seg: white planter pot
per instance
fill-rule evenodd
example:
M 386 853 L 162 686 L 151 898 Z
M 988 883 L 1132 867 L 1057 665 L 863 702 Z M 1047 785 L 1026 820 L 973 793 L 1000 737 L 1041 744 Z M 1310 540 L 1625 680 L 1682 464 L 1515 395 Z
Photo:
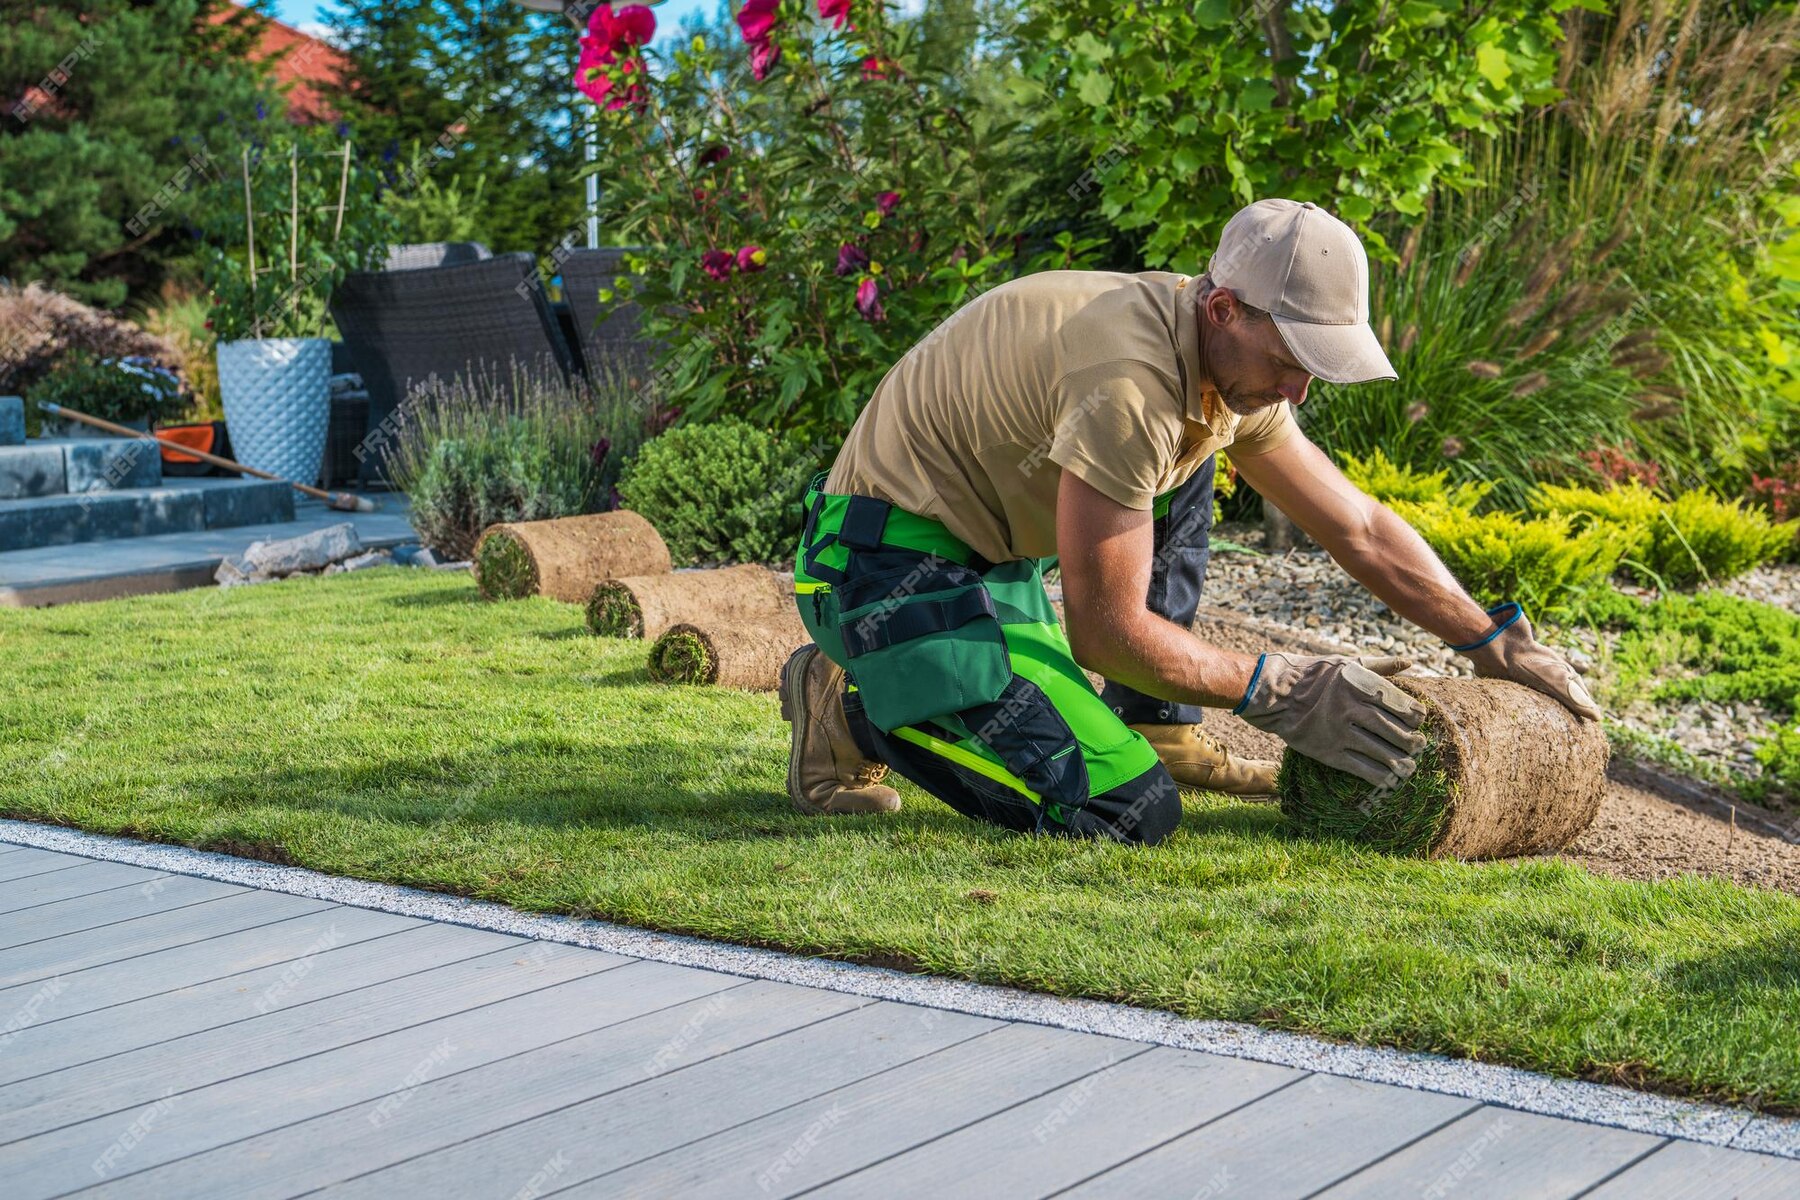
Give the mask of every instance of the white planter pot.
M 330 342 L 322 338 L 298 339 L 248 339 L 217 344 L 220 392 L 229 438 L 237 461 L 293 482 L 315 485 L 321 468 L 329 417 Z

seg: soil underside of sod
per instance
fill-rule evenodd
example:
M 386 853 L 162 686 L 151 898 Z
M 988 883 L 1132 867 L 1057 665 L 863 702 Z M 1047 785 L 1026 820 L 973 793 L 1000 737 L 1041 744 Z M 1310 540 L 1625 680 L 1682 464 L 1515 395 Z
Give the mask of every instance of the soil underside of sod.
M 1770 848 L 1761 868 L 1744 869 L 1765 839 L 1619 784 L 1570 859 L 1471 864 L 1403 859 L 1291 834 L 1272 808 L 1192 795 L 1177 835 L 1151 849 L 1013 836 L 966 820 L 907 784 L 904 812 L 885 819 L 809 819 L 791 811 L 782 792 L 788 735 L 773 695 L 649 683 L 643 643 L 587 635 L 580 606 L 542 601 L 483 604 L 465 576 L 388 570 L 3 615 L 0 638 L 12 685 L 0 694 L 0 810 L 11 816 L 198 846 L 357 876 L 710 937 L 1454 1055 L 1800 1113 L 1800 902 L 1779 891 L 1691 875 L 1654 882 L 1606 877 L 1699 868 L 1800 891 L 1800 868 Z M 1220 718 L 1212 729 L 1248 750 L 1257 731 Z

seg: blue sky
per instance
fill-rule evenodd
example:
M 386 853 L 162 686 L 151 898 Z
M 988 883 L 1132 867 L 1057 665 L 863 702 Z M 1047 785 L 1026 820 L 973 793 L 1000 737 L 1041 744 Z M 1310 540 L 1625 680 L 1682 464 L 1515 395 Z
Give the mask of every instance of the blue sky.
M 277 0 L 275 8 L 281 20 L 298 28 L 306 29 L 323 24 L 323 13 L 329 6 L 316 0 Z M 655 6 L 659 32 L 674 31 L 688 14 L 697 11 L 711 11 L 718 0 L 665 0 Z

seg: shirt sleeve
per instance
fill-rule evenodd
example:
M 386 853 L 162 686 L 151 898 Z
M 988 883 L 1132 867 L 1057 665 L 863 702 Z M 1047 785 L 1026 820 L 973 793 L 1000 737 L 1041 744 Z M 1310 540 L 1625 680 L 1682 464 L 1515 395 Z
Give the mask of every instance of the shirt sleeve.
M 1287 442 L 1299 432 L 1290 404 L 1284 401 L 1262 413 L 1246 418 L 1239 423 L 1229 451 L 1234 456 L 1254 456 L 1269 453 Z
M 1145 509 L 1152 507 L 1157 482 L 1166 475 L 1178 456 L 1182 432 L 1182 397 L 1172 381 L 1146 365 L 1132 360 L 1115 360 L 1082 368 L 1064 375 L 1054 388 L 1057 421 L 1048 457 L 1060 466 L 1126 508 Z

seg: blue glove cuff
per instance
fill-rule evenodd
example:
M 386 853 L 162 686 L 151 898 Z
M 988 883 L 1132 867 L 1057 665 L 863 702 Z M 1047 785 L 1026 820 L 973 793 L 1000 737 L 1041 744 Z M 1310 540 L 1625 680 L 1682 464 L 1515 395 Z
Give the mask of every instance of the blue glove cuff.
M 1496 620 L 1496 627 L 1484 637 L 1477 641 L 1461 645 L 1449 645 L 1450 649 L 1459 653 L 1474 650 L 1486 645 L 1523 616 L 1522 606 L 1515 602 L 1506 602 L 1486 611 L 1488 615 Z
M 1267 656 L 1267 653 L 1259 656 L 1256 667 L 1244 693 L 1237 705 L 1230 710 L 1231 715 L 1239 715 L 1247 707 L 1260 679 Z

